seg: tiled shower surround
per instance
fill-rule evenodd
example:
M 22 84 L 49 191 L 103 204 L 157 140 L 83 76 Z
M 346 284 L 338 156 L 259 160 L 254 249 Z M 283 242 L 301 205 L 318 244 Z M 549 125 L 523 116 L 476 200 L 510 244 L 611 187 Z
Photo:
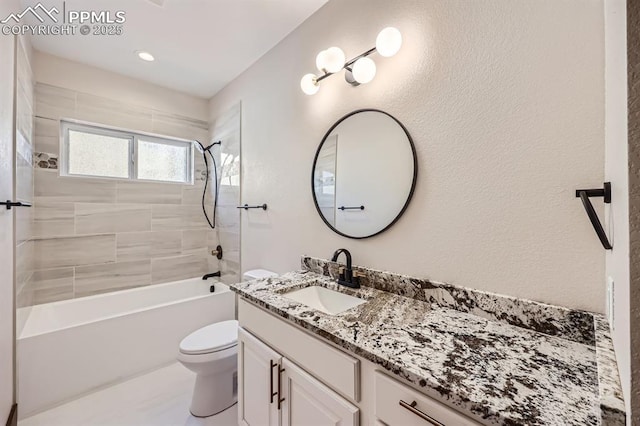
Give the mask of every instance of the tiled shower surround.
M 30 286 L 33 304 L 38 304 L 178 280 L 221 270 L 225 281 L 235 281 L 239 275 L 239 260 L 234 255 L 239 246 L 239 234 L 226 232 L 238 228 L 239 212 L 219 209 L 218 229 L 211 231 L 202 214 L 201 199 L 204 186 L 204 161 L 196 150 L 194 184 L 154 183 L 109 179 L 73 177 L 60 177 L 57 168 L 59 148 L 60 119 L 74 119 L 104 125 L 186 139 L 196 139 L 207 145 L 221 128 L 219 122 L 209 123 L 204 121 L 49 85 L 37 83 L 36 90 L 35 150 L 34 156 L 35 202 L 33 227 L 34 271 Z M 228 134 L 224 148 L 239 153 L 239 107 L 222 128 Z M 222 188 L 219 204 L 235 204 L 239 189 Z M 222 240 L 227 245 L 223 261 L 219 261 L 209 253 Z M 213 186 L 210 181 L 207 202 L 211 213 Z M 223 176 L 232 172 L 223 169 Z
M 17 201 L 32 203 L 34 190 L 32 161 L 34 126 L 34 84 L 32 68 L 25 44 L 28 45 L 24 38 L 19 37 L 16 60 L 17 66 L 16 129 L 16 166 L 15 189 Z M 15 214 L 16 246 L 15 251 L 16 262 L 15 289 L 17 307 L 24 307 L 32 304 L 32 293 L 30 289 L 33 276 L 34 256 L 34 243 L 32 239 L 32 230 L 34 209 L 28 208 L 15 208 Z

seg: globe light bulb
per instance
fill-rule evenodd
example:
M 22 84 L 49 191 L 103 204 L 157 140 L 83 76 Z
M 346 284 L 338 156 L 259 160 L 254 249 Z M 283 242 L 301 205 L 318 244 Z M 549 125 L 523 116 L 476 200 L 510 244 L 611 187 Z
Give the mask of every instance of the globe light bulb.
M 324 72 L 325 72 L 327 66 L 328 58 L 327 50 L 322 50 L 324 51 L 319 52 L 317 56 L 316 57 L 316 66 L 319 71 Z
M 399 51 L 402 44 L 402 38 L 401 34 L 399 30 L 393 27 L 388 27 L 381 30 L 376 39 L 376 49 L 381 56 L 386 57 L 390 57 L 395 55 Z
M 364 57 L 357 60 L 353 65 L 352 71 L 353 77 L 358 83 L 363 84 L 369 83 L 375 77 L 376 71 L 376 67 L 375 62 L 371 59 L 367 57 Z
M 309 73 L 303 76 L 300 82 L 300 85 L 303 92 L 308 95 L 313 95 L 317 93 L 319 89 L 316 79 L 318 77 L 314 74 Z
M 331 73 L 335 73 L 340 71 L 343 67 L 345 63 L 346 59 L 345 53 L 340 48 L 336 47 L 331 47 L 324 51 L 324 68 L 326 72 Z

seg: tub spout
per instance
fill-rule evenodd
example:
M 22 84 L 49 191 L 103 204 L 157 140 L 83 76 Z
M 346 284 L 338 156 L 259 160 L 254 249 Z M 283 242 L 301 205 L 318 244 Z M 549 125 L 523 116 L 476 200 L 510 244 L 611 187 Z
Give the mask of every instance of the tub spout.
M 207 280 L 209 278 L 216 277 L 220 277 L 222 272 L 218 271 L 217 272 L 206 274 L 202 277 L 203 280 Z

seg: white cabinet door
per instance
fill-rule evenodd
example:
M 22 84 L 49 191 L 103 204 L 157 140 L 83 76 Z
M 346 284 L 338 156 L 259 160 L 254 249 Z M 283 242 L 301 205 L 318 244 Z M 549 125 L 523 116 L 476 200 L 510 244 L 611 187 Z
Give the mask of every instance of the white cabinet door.
M 298 367 L 287 359 L 283 358 L 282 363 L 283 371 L 281 377 L 282 383 L 280 383 L 282 394 L 282 426 L 357 426 L 359 422 L 359 409 L 345 400 L 335 392 Z
M 240 327 L 238 337 L 238 358 L 239 408 L 239 421 L 241 425 L 256 426 L 280 426 L 280 412 L 278 408 L 278 377 L 280 365 L 282 359 L 281 355 L 276 352 L 242 328 Z

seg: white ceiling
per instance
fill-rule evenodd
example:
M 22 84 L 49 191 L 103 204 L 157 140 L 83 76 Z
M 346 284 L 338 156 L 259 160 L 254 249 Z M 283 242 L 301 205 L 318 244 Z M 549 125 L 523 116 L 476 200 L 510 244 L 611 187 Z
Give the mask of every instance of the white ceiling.
M 246 69 L 329 0 L 66 0 L 66 10 L 122 10 L 126 12 L 126 21 L 123 25 L 123 35 L 102 36 L 77 34 L 73 36 L 40 35 L 32 38 L 35 49 L 174 89 L 208 99 Z M 153 54 L 156 60 L 149 63 L 140 60 L 134 52 L 138 50 L 146 50 Z M 41 0 L 46 7 L 57 6 L 62 12 L 63 0 Z M 23 6 L 35 6 L 36 0 L 22 0 Z

